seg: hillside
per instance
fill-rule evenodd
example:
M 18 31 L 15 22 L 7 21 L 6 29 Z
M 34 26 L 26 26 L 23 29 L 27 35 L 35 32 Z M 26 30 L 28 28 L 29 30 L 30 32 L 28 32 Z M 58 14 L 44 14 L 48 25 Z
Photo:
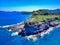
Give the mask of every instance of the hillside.
M 51 12 L 50 13 L 48 9 L 48 11 L 46 10 L 36 10 L 38 11 L 33 11 L 32 17 L 29 18 L 25 21 L 28 22 L 36 22 L 36 21 L 40 23 L 41 23 L 41 21 L 48 19 L 57 17 L 60 18 L 60 13 L 58 12 L 59 13 L 55 12 L 54 11 L 54 10 Z M 53 12 L 53 13 L 52 14 L 52 12 Z

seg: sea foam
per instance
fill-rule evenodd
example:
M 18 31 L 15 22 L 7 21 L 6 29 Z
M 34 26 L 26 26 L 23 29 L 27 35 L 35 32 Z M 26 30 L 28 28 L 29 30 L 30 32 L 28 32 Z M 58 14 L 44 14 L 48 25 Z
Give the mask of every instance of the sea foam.
M 22 24 L 24 21 L 21 22 L 16 24 L 7 25 L 3 26 L 0 26 L 0 28 L 7 28 L 11 26 Z
M 18 32 L 14 32 L 10 35 L 13 36 L 19 35 L 18 34 Z

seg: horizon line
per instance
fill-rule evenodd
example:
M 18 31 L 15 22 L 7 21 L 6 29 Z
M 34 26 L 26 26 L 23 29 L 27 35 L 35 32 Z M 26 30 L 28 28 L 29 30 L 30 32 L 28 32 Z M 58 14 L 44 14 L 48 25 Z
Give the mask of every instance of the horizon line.
M 53 7 L 43 6 L 39 7 L 41 6 L 25 6 L 21 7 L 2 7 L 4 8 L 0 7 L 0 11 L 35 11 L 40 9 L 44 9 L 51 10 L 60 9 L 60 8 L 53 6 L 55 7 L 51 6 Z
M 38 9 L 30 11 L 23 10 L 17 11 L 19 10 L 0 10 L 0 11 L 11 12 L 30 12 L 38 10 L 55 10 L 60 9 L 60 8 L 55 8 L 57 9 Z

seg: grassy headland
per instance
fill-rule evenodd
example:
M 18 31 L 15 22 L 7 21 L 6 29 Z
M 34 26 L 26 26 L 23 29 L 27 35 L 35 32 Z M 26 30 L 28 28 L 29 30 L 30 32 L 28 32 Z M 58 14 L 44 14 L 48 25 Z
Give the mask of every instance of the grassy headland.
M 28 22 L 33 22 L 38 21 L 36 22 L 43 23 L 40 21 L 44 20 L 57 17 L 60 18 L 60 14 L 56 12 L 49 12 L 46 10 L 36 10 L 38 11 L 33 11 L 32 17 L 29 18 L 25 21 Z

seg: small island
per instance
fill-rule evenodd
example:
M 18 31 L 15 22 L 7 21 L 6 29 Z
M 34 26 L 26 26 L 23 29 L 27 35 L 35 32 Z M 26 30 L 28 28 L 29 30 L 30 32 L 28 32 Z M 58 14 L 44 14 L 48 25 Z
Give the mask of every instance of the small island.
M 55 27 L 59 25 L 60 25 L 60 12 L 49 12 L 48 10 L 44 10 L 43 9 L 35 11 L 32 12 L 32 16 L 25 21 L 17 25 L 18 24 L 8 27 L 9 31 L 11 29 L 13 31 L 18 31 L 18 35 L 25 36 L 29 36 L 30 41 L 31 40 L 36 37 L 38 36 L 42 36 L 42 34 L 46 34 L 48 30 L 49 32 L 50 30 L 49 29 L 53 27 Z

